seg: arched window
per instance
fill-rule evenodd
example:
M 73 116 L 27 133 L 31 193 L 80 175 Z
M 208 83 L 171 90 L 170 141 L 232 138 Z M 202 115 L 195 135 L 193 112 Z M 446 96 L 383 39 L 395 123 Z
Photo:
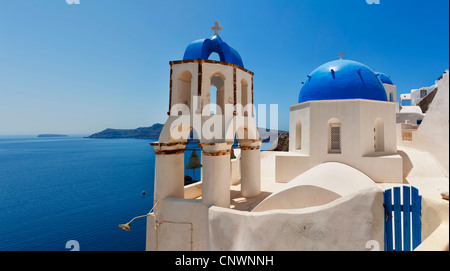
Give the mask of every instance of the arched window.
M 244 79 L 242 79 L 241 82 L 241 104 L 244 109 L 247 106 L 248 102 L 248 84 L 246 80 Z M 243 115 L 246 116 L 248 115 L 248 111 L 244 110 Z
M 225 108 L 224 103 L 225 103 L 224 92 L 224 84 L 225 78 L 222 74 L 218 73 L 215 73 L 211 78 L 211 85 L 210 100 L 209 102 L 211 106 L 210 110 L 212 114 L 217 114 L 219 111 L 222 115 L 223 113 Z
M 295 142 L 296 150 L 301 150 L 301 145 L 302 145 L 301 141 L 302 135 L 302 127 L 300 119 L 296 124 L 296 140 Z
M 384 152 L 384 122 L 381 118 L 377 118 L 374 123 L 374 151 L 377 152 Z
M 190 108 L 191 100 L 191 87 L 192 75 L 189 71 L 185 70 L 180 73 L 178 77 L 177 102 L 179 104 L 184 104 Z
M 328 125 L 328 153 L 341 153 L 341 137 L 342 139 L 341 132 L 341 123 L 339 119 L 334 118 L 329 120 Z
M 248 84 L 246 80 L 244 79 L 242 79 L 241 82 L 241 103 L 244 108 L 248 103 Z

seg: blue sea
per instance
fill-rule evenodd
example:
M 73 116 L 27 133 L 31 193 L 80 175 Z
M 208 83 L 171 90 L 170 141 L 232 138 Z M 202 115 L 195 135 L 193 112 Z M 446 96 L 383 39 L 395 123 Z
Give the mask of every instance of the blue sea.
M 149 140 L 139 139 L 91 139 L 75 136 L 60 138 L 41 138 L 26 136 L 7 137 L 0 138 L 0 251 L 70 251 L 69 241 L 74 240 L 78 243 L 80 251 L 145 251 L 146 223 L 145 218 L 135 220 L 131 225 L 131 232 L 124 231 L 117 226 L 127 222 L 136 216 L 147 214 L 153 205 L 154 162 L 155 156 Z M 270 143 L 263 143 L 263 149 L 270 147 Z M 186 175 L 194 176 L 191 170 L 186 170 Z M 188 163 L 189 155 L 185 155 L 185 162 Z M 195 177 L 199 177 L 199 171 Z

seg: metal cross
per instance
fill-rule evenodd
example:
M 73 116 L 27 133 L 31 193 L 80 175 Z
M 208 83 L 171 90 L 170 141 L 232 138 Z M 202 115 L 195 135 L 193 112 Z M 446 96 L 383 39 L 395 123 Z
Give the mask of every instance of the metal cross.
M 212 25 L 211 30 L 215 31 L 215 35 L 217 36 L 219 35 L 218 31 L 223 29 L 222 26 L 219 26 L 219 22 L 217 21 L 215 21 L 215 26 L 213 26 Z
M 342 60 L 342 57 L 346 55 L 341 51 L 340 52 L 337 56 L 341 59 L 339 60 Z

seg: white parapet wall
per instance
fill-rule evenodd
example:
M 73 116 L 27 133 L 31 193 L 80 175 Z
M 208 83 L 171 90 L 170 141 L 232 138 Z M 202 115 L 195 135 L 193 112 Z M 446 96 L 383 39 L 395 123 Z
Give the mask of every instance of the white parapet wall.
M 384 246 L 384 221 L 383 192 L 376 188 L 369 188 L 336 200 L 328 204 L 309 208 L 285 210 L 274 210 L 262 212 L 244 212 L 212 206 L 209 210 L 209 229 L 210 249 L 219 251 L 238 250 L 259 250 L 263 251 L 290 250 L 303 251 L 340 250 L 361 251 L 373 249 L 369 244 L 379 244 L 378 248 L 382 250 Z
M 449 201 L 442 199 L 438 200 L 434 198 L 423 196 L 422 199 L 422 243 L 415 250 L 422 251 L 449 251 Z
M 324 161 L 319 158 L 301 155 L 294 152 L 279 152 L 275 159 L 275 178 L 277 182 L 286 183 L 290 181 L 294 178 L 312 168 L 325 162 L 330 162 L 335 161 L 349 165 L 359 170 L 376 182 L 402 183 L 403 179 L 403 168 L 401 156 L 397 154 L 393 155 L 386 155 L 374 157 L 367 156 L 361 157 L 357 160 L 344 160 L 345 157 L 337 157 L 333 160 L 328 161 Z
M 298 176 L 265 199 L 254 208 L 251 212 L 258 212 L 276 209 L 296 209 L 323 205 L 331 202 L 337 199 L 357 192 L 369 188 L 378 188 L 374 181 L 361 172 L 345 164 L 333 162 L 327 162 L 319 165 Z

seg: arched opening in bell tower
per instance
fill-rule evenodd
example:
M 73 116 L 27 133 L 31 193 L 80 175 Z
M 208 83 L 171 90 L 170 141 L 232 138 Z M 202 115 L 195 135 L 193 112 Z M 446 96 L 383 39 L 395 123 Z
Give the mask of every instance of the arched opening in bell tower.
M 213 52 L 209 55 L 208 59 L 211 60 L 218 61 L 222 61 L 220 57 L 219 53 L 215 52 Z
M 248 96 L 248 82 L 244 79 L 242 79 L 241 82 L 241 103 L 243 108 L 244 108 L 248 105 L 249 101 Z M 244 110 L 243 114 L 246 116 L 248 115 L 248 112 Z
M 186 147 L 184 154 L 184 164 L 185 168 L 184 173 L 184 181 L 186 186 L 192 183 L 196 183 L 201 181 L 202 179 L 201 175 L 202 173 L 201 155 L 202 151 L 199 145 L 199 137 L 195 129 L 191 129 L 188 141 L 188 145 Z
M 333 118 L 328 121 L 328 153 L 336 154 L 340 154 L 341 152 L 341 143 L 342 135 L 341 126 L 341 122 L 338 118 Z
M 225 100 L 224 96 L 225 92 L 224 90 L 225 76 L 218 72 L 212 75 L 210 82 L 211 86 L 210 93 L 210 102 L 209 100 L 211 114 L 223 114 L 225 107 Z
M 177 78 L 178 82 L 177 97 L 177 103 L 179 104 L 183 104 L 189 107 L 190 109 L 191 99 L 191 90 L 192 74 L 188 71 L 186 70 L 181 72 Z

